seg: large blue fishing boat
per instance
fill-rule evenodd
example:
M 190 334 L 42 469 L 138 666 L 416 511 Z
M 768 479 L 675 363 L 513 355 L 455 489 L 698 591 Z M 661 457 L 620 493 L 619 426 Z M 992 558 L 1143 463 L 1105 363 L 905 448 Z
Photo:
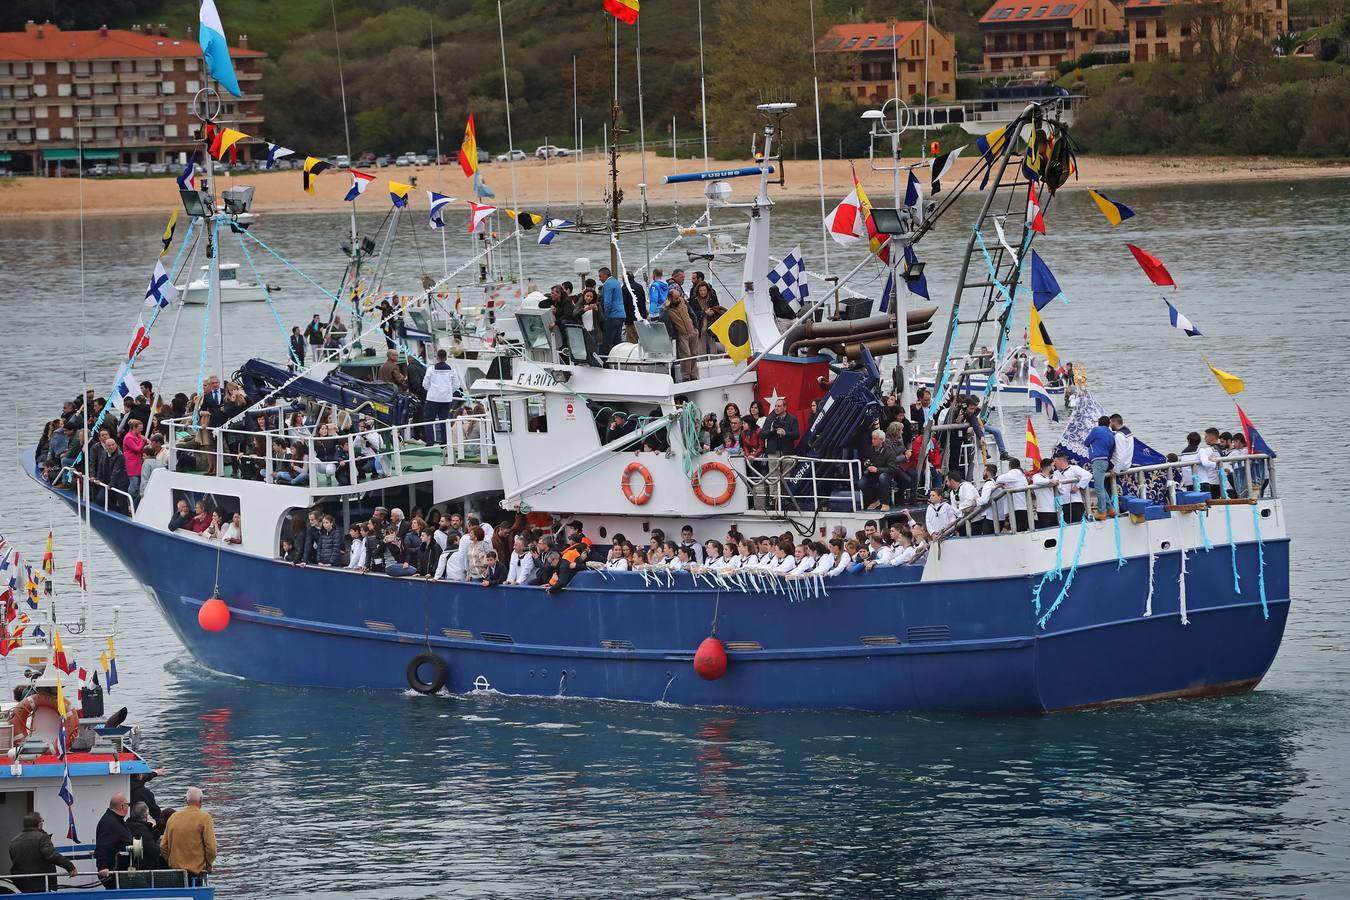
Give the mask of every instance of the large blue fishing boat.
M 424 416 L 445 431 L 445 444 L 427 443 L 410 395 L 353 377 L 354 349 L 304 369 L 249 361 L 236 376 L 248 397 L 249 411 L 213 428 L 192 416 L 168 422 L 168 461 L 134 498 L 82 478 L 78 464 L 45 479 L 30 454 L 26 470 L 76 507 L 91 489 L 90 524 L 138 581 L 196 660 L 212 670 L 262 682 L 348 689 L 416 689 L 736 707 L 1042 712 L 1154 699 L 1236 693 L 1257 686 L 1279 649 L 1289 605 L 1289 546 L 1271 453 L 1231 453 L 1219 465 L 1223 497 L 1195 490 L 1195 459 L 1165 460 L 1140 443 L 1114 474 L 1118 498 L 1077 518 L 1033 484 L 1004 483 L 927 543 L 911 563 L 785 574 L 750 555 L 731 565 L 604 567 L 598 557 L 620 534 L 643 545 L 657 529 L 672 537 L 689 523 L 699 539 L 780 534 L 813 541 L 902 517 L 865 501 L 863 455 L 872 436 L 883 381 L 872 354 L 904 352 L 927 335 L 934 307 L 853 320 L 814 321 L 831 297 L 803 301 L 790 322 L 767 286 L 775 143 L 787 104 L 767 107 L 760 156 L 751 168 L 706 174 L 711 183 L 748 175 L 758 183 L 753 199 L 732 204 L 720 188 L 708 195 L 749 215 L 744 302 L 720 332 L 727 351 L 683 358 L 661 323 L 634 322 L 637 340 L 616 346 L 598 366 L 575 364 L 591 355 L 580 326 L 527 305 L 490 323 L 495 338 L 464 351 L 463 335 L 482 334 L 427 298 L 398 339 L 401 360 L 426 364 L 438 348 L 452 351 L 472 405 L 462 416 Z M 920 448 L 945 448 L 945 466 L 980 484 L 997 452 L 958 413 L 968 397 L 987 410 L 992 379 L 975 351 L 982 339 L 1006 350 L 1033 228 L 1030 219 L 1007 244 L 1006 216 L 1038 191 L 1041 213 L 1072 168 L 1063 125 L 1033 104 L 937 199 L 875 217 L 879 244 L 894 248 L 896 284 L 923 278 L 914 248 L 959 197 L 989 182 L 962 261 Z M 332 515 L 340 527 L 367 520 L 377 507 L 450 511 L 552 526 L 579 518 L 597 556 L 562 589 L 390 576 L 280 561 L 277 546 L 309 512 Z M 701 413 L 782 404 L 803 426 L 799 449 L 780 457 L 720 454 L 697 441 Z M 180 502 L 200 502 L 241 524 L 230 544 L 170 525 Z M 1075 459 L 1100 407 L 1082 390 L 1060 446 Z M 277 440 L 300 443 L 307 467 L 278 456 Z M 316 420 L 334 423 L 337 452 L 325 454 Z M 199 208 L 205 228 L 228 226 L 231 213 Z M 996 517 L 1007 524 L 996 533 L 970 535 L 970 525 Z M 312 428 L 297 433 L 287 422 L 298 409 Z M 1036 512 L 1056 517 L 1050 527 L 1031 527 Z M 695 665 L 702 646 L 719 665 Z M 926 461 L 915 469 L 920 482 L 934 478 Z M 983 228 L 997 220 L 999 239 L 987 240 Z

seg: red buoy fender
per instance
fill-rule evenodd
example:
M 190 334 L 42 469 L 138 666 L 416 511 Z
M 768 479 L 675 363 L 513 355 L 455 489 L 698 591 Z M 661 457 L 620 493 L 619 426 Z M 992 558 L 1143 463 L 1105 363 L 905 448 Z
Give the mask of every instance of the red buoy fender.
M 728 660 L 723 643 L 714 636 L 709 636 L 702 641 L 695 654 L 693 662 L 694 671 L 702 678 L 711 681 L 718 680 L 725 674 L 728 664 Z
M 222 632 L 230 623 L 230 611 L 228 605 L 219 597 L 213 596 L 205 602 L 199 610 L 198 617 L 199 626 L 204 630 L 210 632 Z

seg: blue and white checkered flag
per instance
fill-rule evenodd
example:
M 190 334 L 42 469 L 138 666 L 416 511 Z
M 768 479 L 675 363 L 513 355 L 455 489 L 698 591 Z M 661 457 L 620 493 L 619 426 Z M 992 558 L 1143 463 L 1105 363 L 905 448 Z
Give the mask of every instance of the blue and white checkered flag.
M 800 310 L 809 296 L 809 287 L 807 281 L 805 266 L 800 245 L 797 245 L 768 275 L 768 279 L 772 285 L 777 286 L 784 299 L 792 308 Z

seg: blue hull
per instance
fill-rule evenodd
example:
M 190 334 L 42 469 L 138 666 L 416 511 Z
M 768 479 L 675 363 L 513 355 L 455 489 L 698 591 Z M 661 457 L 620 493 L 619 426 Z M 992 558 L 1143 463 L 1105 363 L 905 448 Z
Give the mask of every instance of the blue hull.
M 1189 626 L 1179 622 L 1179 556 L 1176 552 L 1157 555 L 1152 616 L 1143 616 L 1148 584 L 1148 558 L 1082 566 L 1047 629 L 1037 627 L 1031 598 L 1038 576 L 922 583 L 918 567 L 844 576 L 830 581 L 828 595 L 792 600 L 780 593 L 714 592 L 681 572 L 672 587 L 647 587 L 639 574 L 583 574 L 557 596 L 532 588 L 435 583 L 289 565 L 224 550 L 220 558 L 220 589 L 233 614 L 225 632 L 208 634 L 197 623 L 198 608 L 212 592 L 217 546 L 161 532 L 96 509 L 92 526 L 150 593 L 163 615 L 195 658 L 213 670 L 263 682 L 348 689 L 407 689 L 406 666 L 427 649 L 447 660 L 453 693 L 489 687 L 501 693 L 754 708 L 830 708 L 1039 712 L 1168 697 L 1209 695 L 1249 690 L 1261 680 L 1279 649 L 1288 611 L 1288 540 L 1267 540 L 1264 545 L 1268 619 L 1257 596 L 1258 546 L 1240 543 L 1236 560 L 1245 591 L 1235 594 L 1228 547 L 1187 556 Z M 718 636 L 728 642 L 755 642 L 764 649 L 732 650 L 726 677 L 706 682 L 693 673 L 692 656 L 716 617 Z

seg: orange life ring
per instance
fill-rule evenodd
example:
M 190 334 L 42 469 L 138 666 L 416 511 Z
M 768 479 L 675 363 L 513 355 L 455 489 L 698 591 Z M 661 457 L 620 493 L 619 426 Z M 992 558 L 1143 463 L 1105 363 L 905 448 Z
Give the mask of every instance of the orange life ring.
M 719 461 L 710 461 L 702 464 L 692 483 L 694 494 L 700 501 L 710 506 L 719 506 L 728 502 L 734 494 L 736 486 L 736 476 L 734 470 L 728 465 Z M 726 480 L 726 488 L 723 493 L 715 497 L 710 497 L 702 488 L 700 479 L 710 471 L 716 471 L 722 473 Z
M 627 500 L 634 505 L 638 506 L 645 505 L 651 498 L 654 487 L 654 481 L 648 468 L 639 462 L 635 461 L 629 463 L 624 470 L 621 482 L 623 492 Z M 641 474 L 643 481 L 643 491 L 639 494 L 634 492 L 630 484 L 631 475 L 636 472 Z
M 54 696 L 39 693 L 29 695 L 10 710 L 9 717 L 13 735 L 12 746 L 21 746 L 31 732 L 31 720 L 37 709 L 44 707 L 60 713 Z M 79 723 L 78 715 L 74 708 L 68 704 L 65 720 L 66 732 L 66 750 L 70 748 L 78 733 Z

